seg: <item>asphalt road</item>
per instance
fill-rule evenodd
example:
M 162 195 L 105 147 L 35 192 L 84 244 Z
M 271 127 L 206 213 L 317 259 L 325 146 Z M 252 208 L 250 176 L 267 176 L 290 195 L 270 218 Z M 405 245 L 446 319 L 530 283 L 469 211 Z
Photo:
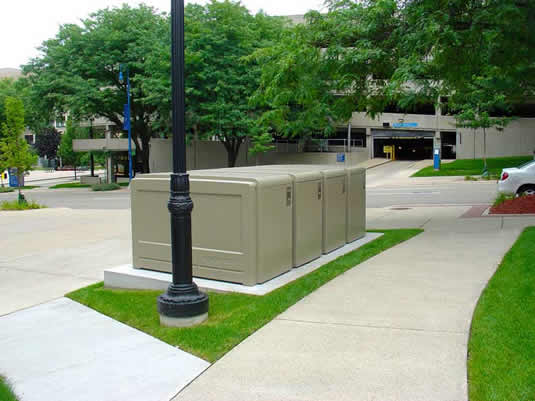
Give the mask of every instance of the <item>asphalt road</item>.
M 413 173 L 423 166 L 427 162 L 393 162 L 368 170 L 367 176 L 367 206 L 373 208 L 404 206 L 444 205 L 482 205 L 492 203 L 496 196 L 496 182 L 478 182 L 466 181 L 461 177 L 415 178 L 409 178 Z M 130 193 L 128 189 L 110 192 L 93 192 L 88 189 L 71 189 L 51 190 L 42 188 L 24 192 L 28 198 L 52 208 L 93 209 L 130 209 Z M 0 200 L 16 199 L 16 193 L 0 194 Z
M 427 162 L 393 162 L 368 170 L 367 176 L 367 206 L 374 208 L 405 206 L 450 205 L 487 205 L 493 202 L 496 196 L 497 190 L 496 182 L 490 181 L 464 181 L 464 177 L 409 178 L 412 174 L 420 169 Z

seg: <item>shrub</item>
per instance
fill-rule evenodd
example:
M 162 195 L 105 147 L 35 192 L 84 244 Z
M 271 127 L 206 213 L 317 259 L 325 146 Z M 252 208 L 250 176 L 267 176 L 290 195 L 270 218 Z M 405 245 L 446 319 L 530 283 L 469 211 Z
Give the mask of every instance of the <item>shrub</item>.
M 7 211 L 17 211 L 26 210 L 39 209 L 46 208 L 46 206 L 42 205 L 39 204 L 33 201 L 27 202 L 28 201 L 19 202 L 18 200 L 14 200 L 12 201 L 3 201 L 0 205 L 0 210 Z
M 92 186 L 92 190 L 95 191 L 112 191 L 121 189 L 121 186 L 118 184 L 114 183 L 111 183 L 107 184 L 97 184 Z

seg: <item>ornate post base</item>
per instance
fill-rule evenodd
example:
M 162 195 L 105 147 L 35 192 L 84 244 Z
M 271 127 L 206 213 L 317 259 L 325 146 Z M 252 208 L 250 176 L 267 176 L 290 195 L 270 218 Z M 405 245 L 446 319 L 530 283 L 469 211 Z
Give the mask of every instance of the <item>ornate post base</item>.
M 185 173 L 173 173 L 171 177 L 171 194 L 168 206 L 171 216 L 171 231 L 173 282 L 165 293 L 158 298 L 158 309 L 161 324 L 165 326 L 178 327 L 186 327 L 201 323 L 207 318 L 209 302 L 208 296 L 200 291 L 192 279 L 192 251 L 191 228 L 191 214 L 193 206 L 189 191 L 189 176 Z
M 173 327 L 190 327 L 204 322 L 208 317 L 208 312 L 209 300 L 207 295 L 199 291 L 196 285 L 193 283 L 189 286 L 178 286 L 171 284 L 167 292 L 158 297 L 158 310 L 160 317 L 160 322 L 162 326 Z

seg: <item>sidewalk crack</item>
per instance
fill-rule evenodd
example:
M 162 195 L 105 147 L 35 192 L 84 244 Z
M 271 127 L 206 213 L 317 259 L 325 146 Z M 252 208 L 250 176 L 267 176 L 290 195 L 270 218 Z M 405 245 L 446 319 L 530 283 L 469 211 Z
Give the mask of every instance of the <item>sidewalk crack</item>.
M 444 333 L 449 334 L 464 335 L 468 334 L 468 330 L 464 331 L 448 330 L 437 330 L 417 328 L 398 327 L 392 326 L 386 326 L 366 324 L 343 323 L 331 322 L 325 322 L 304 320 L 281 318 L 279 317 L 274 320 L 285 321 L 299 323 L 305 323 L 321 325 L 329 325 L 351 327 L 369 328 L 376 329 L 386 329 L 404 331 L 424 332 L 435 333 Z

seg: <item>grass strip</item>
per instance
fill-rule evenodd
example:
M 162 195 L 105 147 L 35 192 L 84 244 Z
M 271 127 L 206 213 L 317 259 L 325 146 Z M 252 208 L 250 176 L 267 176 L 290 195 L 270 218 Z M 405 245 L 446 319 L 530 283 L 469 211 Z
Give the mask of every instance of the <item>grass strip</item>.
M 14 192 L 15 190 L 14 188 L 8 187 L 0 187 L 0 193 L 7 193 Z
M 500 266 L 480 298 L 473 318 L 469 343 L 468 371 L 469 381 L 469 393 L 471 401 L 535 401 L 535 296 L 535 226 L 525 230 L 511 249 L 505 256 Z
M 27 210 L 42 209 L 47 207 L 37 203 L 33 201 L 21 202 L 17 200 L 11 201 L 4 201 L 0 203 L 0 210 L 5 211 L 20 211 Z
M 468 176 L 481 175 L 484 168 L 484 163 L 482 159 L 472 159 L 466 160 L 462 159 L 449 163 L 443 163 L 439 171 L 435 171 L 433 166 L 426 167 L 412 175 L 412 177 L 454 176 Z M 507 168 L 516 167 L 533 159 L 532 155 L 523 157 L 514 157 L 488 158 L 487 161 L 489 175 L 497 179 L 501 173 L 502 169 Z
M 68 183 L 58 184 L 50 187 L 49 189 L 57 189 L 76 188 L 89 188 L 92 186 L 88 184 L 83 184 L 76 182 L 70 182 L 72 183 Z
M 210 302 L 209 319 L 202 325 L 191 328 L 165 328 L 160 326 L 155 300 L 162 291 L 134 291 L 105 289 L 102 283 L 80 289 L 66 296 L 117 320 L 136 328 L 169 344 L 177 346 L 210 362 L 214 362 L 250 335 L 300 300 L 334 278 L 370 258 L 422 232 L 418 229 L 404 229 L 402 230 L 382 230 L 383 236 L 323 266 L 317 270 L 264 296 L 256 296 L 233 293 L 220 293 L 210 292 Z
M 4 377 L 0 376 L 0 400 L 3 401 L 16 401 L 18 400 L 13 391 L 11 387 Z

